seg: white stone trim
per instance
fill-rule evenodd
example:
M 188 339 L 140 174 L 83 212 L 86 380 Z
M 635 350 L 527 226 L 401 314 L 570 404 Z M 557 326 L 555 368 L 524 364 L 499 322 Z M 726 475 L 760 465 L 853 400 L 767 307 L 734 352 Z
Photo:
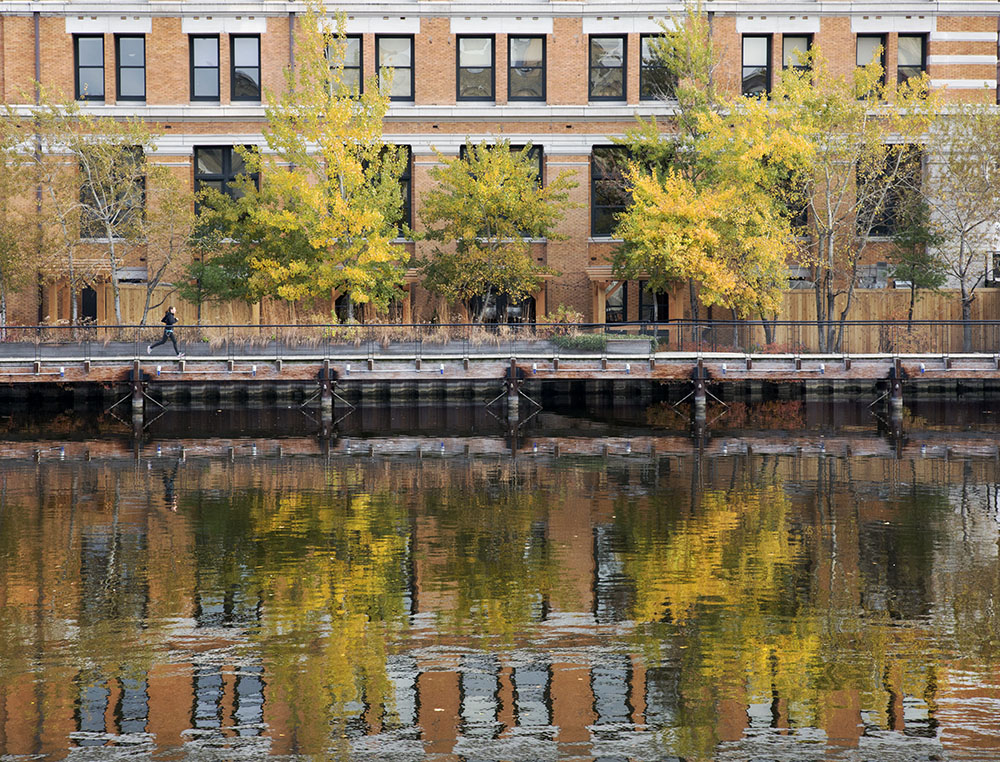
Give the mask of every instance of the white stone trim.
M 675 26 L 671 18 L 659 15 L 650 15 L 643 17 L 623 13 L 618 15 L 598 16 L 585 16 L 582 20 L 582 32 L 589 35 L 641 33 L 645 34 L 662 32 L 661 22 L 665 23 L 669 30 Z
M 152 19 L 148 17 L 125 17 L 118 16 L 74 16 L 66 18 L 66 34 L 152 34 Z
M 997 79 L 930 79 L 930 88 L 967 89 L 984 89 L 995 90 L 997 86 Z
M 450 30 L 452 34 L 516 34 L 532 35 L 553 34 L 553 19 L 551 15 L 542 15 L 506 17 L 486 16 L 451 17 L 450 21 Z
M 887 15 L 883 13 L 873 13 L 869 14 L 852 16 L 852 33 L 857 34 L 898 32 L 899 33 L 934 33 L 936 29 L 937 16 L 920 14 L 906 15 Z
M 347 34 L 392 34 L 415 35 L 420 33 L 421 19 L 417 16 L 362 16 L 348 15 L 345 20 L 345 30 Z M 336 32 L 334 20 L 328 19 L 331 31 Z
M 267 17 L 261 16 L 236 16 L 232 17 L 214 16 L 184 16 L 182 20 L 182 34 L 265 34 L 267 30 Z
M 998 37 L 997 32 L 971 32 L 962 31 L 958 32 L 933 32 L 930 36 L 930 41 L 951 41 L 974 42 L 997 42 Z
M 941 65 L 946 64 L 969 65 L 996 65 L 998 60 L 996 55 L 957 55 L 934 55 L 928 56 L 927 61 L 928 65 Z
M 736 24 L 736 31 L 740 34 L 766 33 L 775 34 L 820 34 L 820 18 L 816 16 L 790 16 L 774 12 L 762 15 L 737 17 Z

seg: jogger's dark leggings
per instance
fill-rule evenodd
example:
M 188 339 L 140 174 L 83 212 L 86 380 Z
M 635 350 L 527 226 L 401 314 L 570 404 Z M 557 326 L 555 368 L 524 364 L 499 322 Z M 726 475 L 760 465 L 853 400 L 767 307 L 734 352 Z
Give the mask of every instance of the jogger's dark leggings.
M 172 343 L 175 354 L 179 354 L 179 350 L 173 330 L 169 328 L 164 330 L 164 336 L 157 342 L 149 346 L 152 349 L 165 344 L 168 340 Z

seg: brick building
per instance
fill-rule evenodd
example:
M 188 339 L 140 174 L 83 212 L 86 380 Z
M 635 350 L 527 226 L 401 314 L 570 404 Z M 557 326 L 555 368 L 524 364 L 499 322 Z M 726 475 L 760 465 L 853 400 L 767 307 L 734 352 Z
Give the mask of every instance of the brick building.
M 659 20 L 681 8 L 640 2 L 584 4 L 555 0 L 501 5 L 482 3 L 350 3 L 339 5 L 357 53 L 349 62 L 362 78 L 372 76 L 382 66 L 394 66 L 393 101 L 384 130 L 388 140 L 412 149 L 408 187 L 414 211 L 429 184 L 428 169 L 437 161 L 434 149 L 453 156 L 464 142 L 507 138 L 513 146 L 530 142 L 540 148 L 543 179 L 569 169 L 578 184 L 571 196 L 580 206 L 570 211 L 560 226 L 567 239 L 533 244 L 536 259 L 558 271 L 534 298 L 537 315 L 561 305 L 572 306 L 594 322 L 651 318 L 652 297 L 637 281 L 619 285 L 612 278 L 607 258 L 616 244 L 610 235 L 616 205 L 594 189 L 602 168 L 595 157 L 640 116 L 668 119 L 672 108 L 656 93 L 657 72 L 646 52 L 649 38 L 659 31 Z M 5 0 L 0 3 L 0 87 L 8 104 L 29 102 L 33 78 L 99 114 L 143 116 L 162 134 L 155 160 L 168 164 L 194 184 L 227 182 L 234 172 L 233 146 L 260 144 L 266 94 L 282 86 L 283 70 L 295 61 L 293 31 L 303 4 L 263 0 L 165 3 L 137 0 L 111 5 L 94 0 L 64 3 Z M 706 2 L 721 59 L 720 76 L 736 89 L 752 92 L 767 88 L 777 70 L 791 60 L 795 50 L 819 43 L 835 71 L 848 72 L 881 45 L 888 80 L 927 71 L 933 88 L 944 88 L 951 101 L 997 100 L 998 14 L 984 2 L 870 5 L 827 3 L 822 8 L 790 3 L 716 3 Z M 10 315 L 16 322 L 68 318 L 65 286 L 41 285 L 20 292 Z M 404 314 L 420 321 L 443 309 L 412 280 Z M 658 299 L 658 318 L 681 318 L 687 308 L 683 294 Z M 104 321 L 109 317 L 102 298 L 91 292 L 82 301 L 85 315 Z M 131 273 L 138 282 L 144 277 L 143 262 L 135 261 Z

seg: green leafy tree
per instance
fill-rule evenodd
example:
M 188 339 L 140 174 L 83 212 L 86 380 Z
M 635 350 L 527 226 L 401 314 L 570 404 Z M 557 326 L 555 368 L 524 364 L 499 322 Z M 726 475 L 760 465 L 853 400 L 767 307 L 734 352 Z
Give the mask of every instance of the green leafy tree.
M 426 287 L 450 300 L 467 303 L 478 296 L 481 306 L 475 320 L 481 320 L 485 310 L 496 295 L 504 294 L 513 302 L 521 301 L 539 287 L 543 275 L 552 271 L 532 261 L 530 247 L 532 238 L 561 239 L 555 228 L 569 206 L 568 190 L 575 186 L 565 172 L 543 186 L 529 154 L 530 146 L 514 152 L 506 140 L 495 145 L 467 143 L 463 156 L 450 159 L 438 153 L 440 165 L 432 168 L 429 175 L 437 183 L 425 196 L 420 215 L 428 230 L 427 238 L 437 243 L 430 257 L 422 263 Z
M 36 270 L 36 264 L 33 257 L 37 244 L 39 218 L 33 190 L 34 175 L 30 162 L 25 160 L 24 146 L 30 139 L 30 124 L 9 109 L 0 122 L 0 327 L 7 324 L 9 295 L 26 285 Z
M 893 237 L 894 248 L 891 255 L 894 279 L 908 283 L 910 295 L 907 316 L 908 327 L 912 327 L 913 312 L 919 289 L 937 291 L 944 285 L 947 279 L 945 262 L 936 254 L 936 249 L 945 241 L 945 237 L 934 226 L 930 218 L 930 208 L 919 193 L 911 192 L 904 197 L 900 212 L 900 225 Z
M 338 292 L 348 295 L 352 303 L 370 303 L 383 308 L 400 293 L 405 263 L 404 251 L 394 244 L 402 214 L 401 178 L 406 152 L 383 142 L 382 125 L 390 100 L 373 78 L 357 96 L 348 85 L 344 67 L 347 41 L 340 22 L 338 34 L 328 30 L 323 5 L 315 4 L 302 16 L 296 30 L 296 61 L 294 69 L 287 69 L 284 91 L 267 94 L 265 137 L 268 151 L 241 150 L 248 172 L 232 198 L 211 190 L 202 194 L 198 229 L 211 253 L 192 268 L 193 290 L 223 298 L 235 296 L 252 302 L 269 295 L 292 302 Z M 258 172 L 264 180 L 259 186 L 249 179 Z

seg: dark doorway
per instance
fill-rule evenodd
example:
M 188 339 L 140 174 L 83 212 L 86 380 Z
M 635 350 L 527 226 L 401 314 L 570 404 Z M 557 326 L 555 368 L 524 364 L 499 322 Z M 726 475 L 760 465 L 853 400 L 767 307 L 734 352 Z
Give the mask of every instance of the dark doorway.
M 89 322 L 97 322 L 98 315 L 97 300 L 97 291 L 88 285 L 82 290 L 81 297 L 81 320 Z

